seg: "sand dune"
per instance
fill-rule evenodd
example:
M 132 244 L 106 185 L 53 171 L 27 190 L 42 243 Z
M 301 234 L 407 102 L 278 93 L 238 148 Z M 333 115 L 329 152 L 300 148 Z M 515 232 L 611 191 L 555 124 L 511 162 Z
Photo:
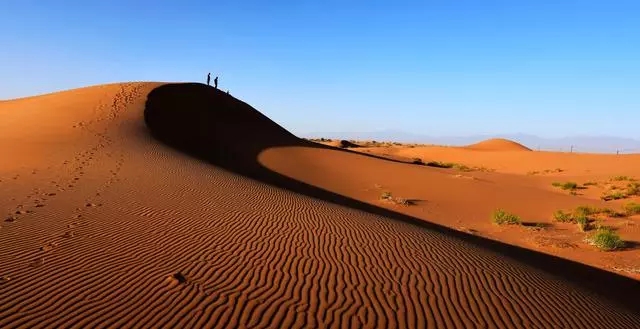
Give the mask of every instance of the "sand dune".
M 454 208 L 454 199 L 490 192 L 518 204 L 512 190 L 532 191 L 505 177 L 502 186 L 452 178 L 445 170 L 408 165 L 300 140 L 244 102 L 200 84 L 125 83 L 91 87 L 0 103 L 0 158 L 0 206 L 8 212 L 0 230 L 0 328 L 127 327 L 152 328 L 178 327 L 295 328 L 338 327 L 350 328 L 467 327 L 556 328 L 639 327 L 640 307 L 635 299 L 640 291 L 638 281 L 569 261 L 452 230 L 375 204 L 368 189 L 375 180 L 408 193 L 424 193 L 415 187 L 427 183 L 441 191 L 426 196 Z M 552 200 L 553 191 L 535 190 L 533 196 Z
M 498 151 L 530 151 L 532 150 L 523 145 L 513 141 L 505 139 L 499 138 L 485 140 L 468 146 L 466 148 L 475 150 Z

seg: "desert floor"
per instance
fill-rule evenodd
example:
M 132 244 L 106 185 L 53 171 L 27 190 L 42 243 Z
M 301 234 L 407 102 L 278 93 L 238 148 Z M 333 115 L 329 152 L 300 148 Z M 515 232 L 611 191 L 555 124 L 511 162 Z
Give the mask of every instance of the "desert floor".
M 417 168 L 412 172 L 389 171 L 385 176 L 373 173 L 367 178 L 371 193 L 356 195 L 360 199 L 374 200 L 386 192 L 400 198 L 417 200 L 413 206 L 400 206 L 393 202 L 378 202 L 382 206 L 432 222 L 463 231 L 584 263 L 640 280 L 640 211 L 628 213 L 625 209 L 631 204 L 640 209 L 640 154 L 587 154 L 532 151 L 521 145 L 508 140 L 494 139 L 466 147 L 437 146 L 370 141 L 343 142 L 335 140 L 316 141 L 323 144 L 338 147 L 345 144 L 349 150 L 401 162 L 413 163 Z M 611 228 L 625 241 L 625 247 L 611 252 L 603 252 L 588 241 L 601 225 Z M 610 213 L 588 215 L 590 224 L 584 233 L 575 222 L 560 222 L 553 217 L 556 211 L 571 213 L 580 207 L 608 209 Z M 494 225 L 492 215 L 499 208 L 519 216 L 524 225 Z M 421 168 L 430 162 L 454 164 L 452 168 Z M 553 184 L 570 182 L 577 183 L 577 189 L 565 190 Z M 620 192 L 622 199 L 604 201 L 603 197 Z
M 0 102 L 0 209 L 6 211 L 0 229 L 0 328 L 87 328 L 100 327 L 163 328 L 167 327 L 296 328 L 340 327 L 344 328 L 491 327 L 532 328 L 636 328 L 640 326 L 639 233 L 637 215 L 614 218 L 593 214 L 592 229 L 582 233 L 575 223 L 558 223 L 551 215 L 558 209 L 569 211 L 586 204 L 621 211 L 624 204 L 639 199 L 631 194 L 622 200 L 602 201 L 599 197 L 615 185 L 622 191 L 640 175 L 640 157 L 532 152 L 507 141 L 490 141 L 468 148 L 383 145 L 345 149 L 298 138 L 256 110 L 232 96 L 201 84 L 123 83 L 89 87 Z M 585 241 L 600 224 L 612 227 L 627 243 L 622 249 L 604 253 Z M 497 207 L 519 215 L 526 225 L 495 225 L 490 218 Z M 441 168 L 411 163 L 415 160 L 464 163 L 467 167 Z M 572 194 L 551 184 L 568 181 L 591 183 Z M 380 200 L 384 192 L 391 192 L 392 199 Z M 400 204 L 398 197 L 410 200 L 409 205 Z

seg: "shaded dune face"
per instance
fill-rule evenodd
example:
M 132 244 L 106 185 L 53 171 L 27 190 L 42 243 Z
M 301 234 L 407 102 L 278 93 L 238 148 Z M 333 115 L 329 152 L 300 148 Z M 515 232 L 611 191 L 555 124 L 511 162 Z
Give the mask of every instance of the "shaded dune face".
M 317 146 L 299 139 L 245 103 L 201 84 L 127 84 L 100 89 L 92 87 L 84 103 L 72 108 L 63 104 L 55 110 L 86 110 L 88 124 L 67 130 L 83 143 L 73 150 L 66 170 L 51 171 L 74 184 L 47 197 L 45 206 L 0 227 L 0 328 L 539 328 L 639 328 L 638 282 L 583 265 L 451 230 L 304 184 L 263 167 L 256 158 L 265 149 L 281 146 L 311 147 L 336 152 L 334 148 Z M 33 143 L 32 152 L 58 146 L 53 136 L 50 144 Z M 355 155 L 341 150 L 348 158 L 335 157 L 337 167 Z M 1 190 L 22 183 L 4 180 Z M 33 108 L 51 109 L 35 98 Z M 39 118 L 15 124 L 33 125 Z M 11 206 L 6 200 L 1 194 L 0 205 Z M 65 99 L 75 98 L 73 92 L 64 93 Z M 46 100 L 62 103 L 55 95 Z
M 308 145 L 247 104 L 219 90 L 200 84 L 169 84 L 158 87 L 149 93 L 144 112 L 145 122 L 154 136 L 164 142 L 180 149 L 207 159 L 215 164 L 248 174 L 255 171 L 255 158 L 259 152 L 270 147 Z

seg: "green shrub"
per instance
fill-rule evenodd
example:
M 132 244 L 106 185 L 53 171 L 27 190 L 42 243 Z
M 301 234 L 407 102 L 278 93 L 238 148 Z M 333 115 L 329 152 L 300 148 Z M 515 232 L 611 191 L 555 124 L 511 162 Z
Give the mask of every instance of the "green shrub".
M 564 190 L 574 190 L 578 188 L 578 184 L 574 182 L 565 182 L 563 183 L 559 182 L 556 182 L 552 183 L 553 186 L 558 187 Z
M 422 159 L 418 158 L 414 158 L 412 161 L 413 164 L 424 165 L 424 161 L 423 163 Z
M 520 224 L 521 222 L 520 217 L 514 214 L 509 213 L 501 209 L 497 209 L 493 214 L 493 221 L 494 223 L 499 225 L 508 224 L 512 225 L 515 224 Z
M 591 244 L 604 251 L 609 251 L 624 247 L 624 242 L 619 235 L 615 233 L 612 229 L 608 228 L 600 228 L 594 235 L 591 239 Z
M 571 214 L 563 212 L 562 210 L 557 210 L 553 215 L 553 217 L 556 221 L 561 222 L 572 222 L 573 220 Z
M 598 183 L 596 182 L 589 181 L 591 182 L 586 182 L 582 185 L 585 186 L 593 186 L 598 185 Z
M 602 196 L 601 197 L 602 200 L 607 201 L 623 199 L 627 197 L 627 195 L 626 194 L 619 191 L 608 191 L 610 192 L 606 193 Z
M 587 216 L 594 215 L 600 213 L 600 210 L 597 208 L 590 206 L 578 206 L 574 211 L 575 214 L 578 215 L 583 215 Z
M 579 228 L 582 232 L 585 232 L 589 230 L 589 223 L 590 221 L 587 215 L 581 214 L 579 214 L 575 216 L 575 220 Z
M 634 182 L 628 184 L 626 194 L 629 196 L 635 196 L 640 195 L 640 183 Z
M 629 215 L 633 215 L 640 214 L 640 205 L 639 203 L 631 202 L 627 204 L 624 207 L 625 212 Z
M 441 168 L 451 168 L 455 165 L 452 163 L 446 163 L 435 161 L 431 161 L 425 164 L 428 165 L 426 166 Z
M 615 176 L 610 179 L 612 181 L 634 181 L 636 180 L 630 177 L 625 175 L 618 175 L 620 176 Z
M 627 214 L 620 212 L 616 211 L 610 208 L 600 208 L 599 210 L 598 208 L 598 213 L 601 213 L 613 218 L 618 218 L 627 216 L 625 215 Z

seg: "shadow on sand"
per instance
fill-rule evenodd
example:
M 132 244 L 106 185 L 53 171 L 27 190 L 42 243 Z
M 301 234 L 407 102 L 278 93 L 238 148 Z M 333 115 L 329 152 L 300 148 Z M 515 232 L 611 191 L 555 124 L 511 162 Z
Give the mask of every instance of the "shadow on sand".
M 640 304 L 637 299 L 640 294 L 640 282 L 632 279 L 583 264 L 462 232 L 343 196 L 293 179 L 272 171 L 258 163 L 258 156 L 264 149 L 283 146 L 300 146 L 354 152 L 326 146 L 298 138 L 247 104 L 219 90 L 197 83 L 163 85 L 151 91 L 148 96 L 144 113 L 145 123 L 155 138 L 172 147 L 227 170 L 256 180 L 329 202 L 405 222 L 445 234 L 524 263 L 575 284 L 634 312 L 640 312 Z M 372 155 L 362 155 L 392 161 Z

